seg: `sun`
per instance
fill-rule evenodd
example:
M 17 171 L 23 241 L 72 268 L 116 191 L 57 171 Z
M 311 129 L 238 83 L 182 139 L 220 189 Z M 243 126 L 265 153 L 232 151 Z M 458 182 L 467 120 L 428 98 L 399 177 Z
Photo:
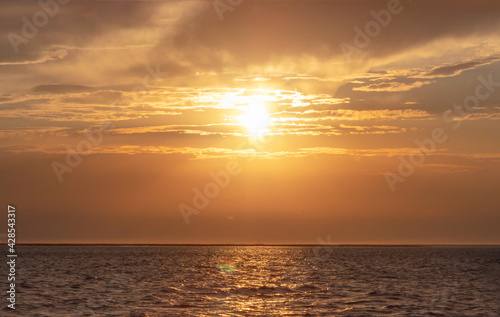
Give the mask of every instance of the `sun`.
M 267 133 L 267 130 L 270 124 L 270 116 L 266 109 L 266 105 L 263 101 L 255 100 L 251 101 L 246 105 L 244 114 L 239 117 L 241 124 L 246 127 L 249 132 L 252 136 L 257 136 L 262 135 Z

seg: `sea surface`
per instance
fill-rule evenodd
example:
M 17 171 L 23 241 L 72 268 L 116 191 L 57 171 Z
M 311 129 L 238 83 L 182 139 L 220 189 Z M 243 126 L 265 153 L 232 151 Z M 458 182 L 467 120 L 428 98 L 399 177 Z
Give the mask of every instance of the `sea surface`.
M 0 309 L 1 316 L 420 316 L 500 316 L 500 247 L 369 247 L 337 246 L 18 246 L 16 312 Z M 3 307 L 8 304 L 5 297 Z

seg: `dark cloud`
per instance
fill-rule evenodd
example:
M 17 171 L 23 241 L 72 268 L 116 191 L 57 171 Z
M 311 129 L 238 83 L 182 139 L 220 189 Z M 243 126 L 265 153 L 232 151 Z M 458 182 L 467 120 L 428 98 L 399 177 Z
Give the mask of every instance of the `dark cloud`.
M 78 77 L 80 69 L 75 69 L 75 74 L 67 73 L 65 79 L 72 78 L 72 83 L 92 85 L 91 80 L 104 77 L 116 80 L 118 85 L 133 77 L 136 83 L 145 75 L 144 65 L 160 65 L 173 76 L 189 76 L 201 72 L 236 73 L 247 67 L 277 65 L 288 62 L 283 67 L 292 73 L 307 73 L 312 70 L 311 64 L 299 62 L 301 58 L 312 58 L 321 63 L 332 58 L 338 60 L 342 67 L 349 67 L 340 48 L 341 43 L 354 44 L 355 26 L 364 29 L 366 24 L 375 19 L 369 12 L 386 10 L 389 1 L 385 0 L 368 1 L 245 1 L 231 11 L 225 12 L 224 22 L 220 21 L 211 2 L 207 1 L 177 3 L 154 1 L 74 1 L 60 8 L 58 14 L 51 18 L 27 44 L 21 44 L 16 55 L 6 35 L 13 33 L 22 35 L 23 17 L 31 18 L 42 8 L 35 2 L 9 2 L 4 5 L 0 18 L 0 28 L 4 36 L 0 37 L 0 68 L 12 77 L 11 82 L 18 79 L 20 70 L 25 74 L 24 83 L 36 84 L 42 78 L 55 82 L 60 74 L 47 71 L 41 72 L 33 63 L 73 66 L 83 62 L 94 69 L 95 76 L 87 74 L 87 81 Z M 476 34 L 492 34 L 498 29 L 500 13 L 497 1 L 410 1 L 401 0 L 402 12 L 391 17 L 391 22 L 372 39 L 368 46 L 352 56 L 356 63 L 364 63 L 373 58 L 383 58 L 433 41 L 440 38 L 461 38 Z M 141 60 L 127 59 L 114 61 L 93 59 L 93 43 L 103 37 L 131 30 L 144 30 L 144 36 L 137 38 L 148 38 L 147 27 L 164 31 L 163 39 L 153 48 L 142 48 Z M 109 45 L 125 46 L 137 44 L 134 40 L 121 39 Z M 316 66 L 316 72 L 335 70 L 336 65 L 325 65 L 321 67 Z M 162 19 L 180 20 L 163 28 L 160 23 Z M 454 67 L 435 70 L 435 74 L 454 72 Z M 458 67 L 473 67 L 477 64 L 466 64 Z M 179 80 L 174 83 L 182 86 L 185 81 Z M 78 58 L 86 53 L 84 62 Z M 184 6 L 184 11 L 175 10 Z
M 113 91 L 96 91 L 98 92 L 89 93 L 82 96 L 64 98 L 62 101 L 70 103 L 91 104 L 110 104 L 117 103 L 121 99 L 123 95 L 121 92 Z M 78 92 L 77 90 L 73 92 Z
M 33 1 L 14 2 L 2 1 L 2 11 L 0 15 L 0 28 L 3 34 L 0 38 L 0 61 L 11 61 L 32 60 L 39 56 L 41 50 L 52 45 L 69 45 L 84 47 L 87 42 L 114 30 L 126 29 L 153 24 L 150 18 L 156 11 L 160 4 L 152 2 L 118 1 L 71 1 L 66 5 L 60 6 L 57 14 L 49 18 L 45 25 L 37 28 L 36 34 L 25 44 L 19 45 L 19 52 L 15 54 L 7 35 L 11 32 L 23 37 L 22 27 L 26 23 L 22 20 L 24 16 L 32 23 L 34 15 L 38 12 L 44 12 L 37 2 Z
M 45 98 L 40 98 L 38 99 L 32 99 L 15 102 L 11 102 L 1 103 L 0 106 L 0 111 L 19 109 L 29 109 L 37 106 L 42 105 L 49 103 L 50 103 L 51 99 Z
M 222 23 L 212 15 L 213 7 L 209 5 L 205 6 L 179 27 L 174 37 L 168 36 L 159 44 L 156 52 L 158 60 L 182 54 L 182 58 L 194 64 L 198 69 L 218 71 L 231 66 L 247 66 L 263 63 L 278 63 L 288 57 L 298 57 L 313 56 L 321 60 L 336 57 L 344 58 L 339 45 L 343 42 L 354 46 L 355 26 L 364 29 L 366 24 L 375 19 L 369 12 L 387 9 L 388 0 L 378 1 L 246 1 L 232 11 L 225 13 L 225 19 Z M 354 54 L 354 58 L 384 57 L 431 42 L 439 38 L 460 38 L 476 34 L 493 34 L 500 23 L 497 1 L 444 1 L 401 1 L 402 12 L 391 17 L 391 23 L 372 39 L 368 46 L 362 49 L 359 55 Z M 229 54 L 233 57 L 229 61 L 224 53 Z
M 78 85 L 60 84 L 53 84 L 51 85 L 39 85 L 32 88 L 32 92 L 43 93 L 59 94 L 72 93 L 76 93 L 93 91 L 95 89 L 90 87 Z
M 489 58 L 483 59 L 475 61 L 467 62 L 449 66 L 445 66 L 437 67 L 428 72 L 427 76 L 451 76 L 456 75 L 462 72 L 462 71 L 471 69 L 490 63 L 499 59 L 498 57 L 491 57 Z

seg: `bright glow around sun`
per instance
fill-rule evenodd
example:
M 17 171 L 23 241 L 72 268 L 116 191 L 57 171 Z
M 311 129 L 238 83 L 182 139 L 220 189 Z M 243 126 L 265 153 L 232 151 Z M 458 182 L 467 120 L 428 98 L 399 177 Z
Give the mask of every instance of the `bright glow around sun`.
M 266 134 L 266 131 L 269 126 L 270 122 L 270 116 L 267 111 L 266 106 L 264 102 L 259 100 L 252 100 L 245 108 L 245 113 L 239 117 L 241 124 L 246 127 L 252 136 L 256 136 Z

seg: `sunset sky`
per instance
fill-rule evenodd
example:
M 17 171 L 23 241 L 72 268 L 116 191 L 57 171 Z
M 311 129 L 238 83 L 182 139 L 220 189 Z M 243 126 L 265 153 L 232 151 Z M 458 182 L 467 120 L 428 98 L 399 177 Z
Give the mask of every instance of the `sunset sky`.
M 17 242 L 96 243 L 491 243 L 500 244 L 500 1 L 361 0 L 303 1 L 221 0 L 213 1 L 71 1 L 66 4 L 48 0 L 44 10 L 37 1 L 2 1 L 0 16 L 0 204 L 6 210 L 9 203 L 17 207 Z M 215 187 L 213 175 L 229 175 L 227 186 Z M 196 208 L 195 203 L 206 202 L 206 208 Z M 186 217 L 182 210 L 199 211 Z M 219 193 L 204 193 L 207 186 Z M 428 144 L 425 155 L 418 147 Z

